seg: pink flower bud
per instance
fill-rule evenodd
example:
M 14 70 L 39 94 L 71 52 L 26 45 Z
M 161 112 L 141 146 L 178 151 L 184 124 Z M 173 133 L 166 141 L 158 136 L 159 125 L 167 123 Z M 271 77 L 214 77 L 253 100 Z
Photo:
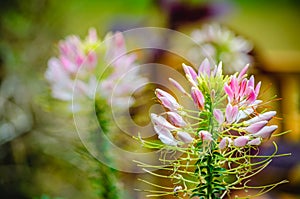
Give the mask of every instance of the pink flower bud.
M 151 113 L 151 120 L 153 124 L 167 129 L 171 131 L 176 129 L 178 128 L 174 126 L 165 119 L 165 118 L 154 113 Z
M 253 134 L 256 133 L 264 127 L 268 122 L 269 121 L 265 121 L 266 120 L 262 121 L 259 122 L 255 123 L 254 123 L 245 128 L 246 131 Z
M 265 138 L 270 138 L 272 134 L 278 127 L 277 125 L 273 125 L 269 126 L 266 126 L 264 127 L 259 131 L 252 136 L 258 137 Z
M 194 102 L 197 107 L 201 110 L 203 110 L 204 106 L 204 100 L 205 100 L 203 95 L 201 91 L 197 88 L 196 87 L 192 87 L 191 90 L 191 95 Z
M 186 95 L 187 95 L 187 93 L 183 87 L 175 80 L 171 78 L 169 78 L 169 81 L 181 92 Z
M 247 145 L 250 145 L 257 146 L 261 144 L 261 138 L 256 138 L 252 140 L 247 143 Z
M 214 109 L 213 113 L 214 115 L 214 116 L 220 125 L 221 124 L 224 122 L 224 117 L 222 111 L 219 109 Z
M 227 148 L 225 147 L 231 146 L 229 145 L 233 142 L 232 141 L 229 137 L 225 137 L 220 141 L 219 146 L 219 147 L 221 150 Z
M 197 86 L 197 75 L 193 68 L 189 66 L 188 66 L 183 63 L 182 65 L 187 78 L 193 86 Z
M 209 131 L 202 130 L 200 132 L 199 130 L 198 136 L 204 141 L 212 141 L 213 139 L 211 133 L 207 132 Z
M 182 127 L 187 125 L 185 121 L 183 119 L 178 113 L 174 112 L 167 112 L 166 115 L 167 113 L 168 117 L 172 124 L 176 125 L 174 126 Z
M 177 146 L 178 142 L 174 137 L 173 139 L 162 134 L 160 134 L 159 136 L 158 134 L 158 138 L 162 141 L 161 142 L 167 145 L 173 146 Z
M 210 75 L 210 69 L 211 71 L 210 66 L 210 64 L 208 59 L 206 57 L 203 62 L 201 64 L 199 68 L 198 73 L 199 77 L 201 75 L 209 77 Z
M 179 109 L 180 107 L 180 106 L 176 101 L 170 100 L 171 99 L 165 97 L 161 97 L 160 100 L 161 104 L 166 108 L 172 111 L 175 111 Z
M 249 120 L 245 121 L 245 123 L 249 125 L 257 122 L 265 120 L 268 121 L 272 119 L 272 117 L 276 115 L 276 111 L 269 111 L 262 114 L 257 115 L 259 116 L 254 117 Z
M 174 97 L 168 93 L 160 89 L 156 89 L 155 92 L 156 95 L 161 102 L 164 107 L 168 108 L 168 109 L 173 111 L 178 109 L 182 106 L 179 105 Z
M 177 141 L 172 134 L 168 129 L 163 127 L 163 126 L 154 125 L 154 129 L 155 131 L 158 135 L 158 137 L 161 141 L 162 142 L 167 145 L 175 146 L 177 145 Z
M 249 136 L 241 136 L 237 138 L 234 140 L 234 146 L 238 147 L 242 147 L 246 145 L 247 144 L 249 140 Z
M 226 117 L 226 121 L 230 124 L 234 122 L 237 118 L 238 114 L 238 107 L 237 105 L 233 106 L 229 103 L 226 108 L 225 117 Z
M 90 28 L 88 32 L 88 34 L 87 41 L 91 43 L 96 43 L 98 40 L 97 33 L 95 28 Z
M 177 135 L 179 139 L 185 143 L 189 143 L 193 142 L 193 139 L 189 133 L 180 131 L 176 133 L 178 134 Z

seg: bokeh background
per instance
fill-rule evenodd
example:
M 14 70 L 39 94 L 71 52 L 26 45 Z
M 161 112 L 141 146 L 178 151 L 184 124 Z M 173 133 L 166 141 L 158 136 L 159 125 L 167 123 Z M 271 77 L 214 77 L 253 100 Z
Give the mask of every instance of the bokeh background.
M 134 28 L 147 26 L 162 27 L 173 29 L 186 33 L 195 28 L 199 28 L 203 23 L 214 22 L 223 24 L 252 42 L 254 46 L 252 53 L 255 59 L 255 72 L 266 88 L 271 86 L 267 94 L 271 96 L 276 95 L 283 100 L 272 102 L 272 108 L 278 111 L 278 119 L 274 121 L 282 131 L 291 130 L 291 133 L 285 135 L 279 140 L 280 152 L 291 152 L 292 156 L 275 160 L 267 170 L 254 179 L 258 182 L 273 182 L 279 179 L 288 179 L 291 183 L 280 186 L 263 198 L 287 199 L 300 198 L 300 97 L 300 2 L 296 0 L 281 0 L 249 1 L 244 0 L 218 1 L 190 0 L 114 0 L 110 1 L 92 0 L 87 1 L 75 0 L 70 1 L 46 0 L 12 0 L 0 2 L 0 198 L 95 198 L 84 168 L 89 167 L 89 162 L 74 158 L 72 154 L 77 152 L 71 145 L 77 135 L 71 119 L 63 115 L 44 98 L 49 89 L 44 77 L 48 59 L 56 52 L 58 41 L 71 34 L 85 36 L 89 27 L 95 27 L 101 39 L 109 31 L 123 31 Z M 144 193 L 138 193 L 133 190 L 139 183 L 137 174 L 121 173 L 121 179 L 124 189 L 131 198 L 145 198 Z M 175 67 L 179 65 L 178 61 L 167 55 L 161 56 L 154 53 L 152 61 Z M 268 147 L 264 151 L 268 153 Z

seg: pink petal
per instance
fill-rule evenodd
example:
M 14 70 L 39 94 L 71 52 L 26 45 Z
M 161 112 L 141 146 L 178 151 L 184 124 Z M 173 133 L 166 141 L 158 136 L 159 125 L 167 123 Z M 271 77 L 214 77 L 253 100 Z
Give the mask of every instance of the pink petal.
M 233 100 L 234 95 L 232 90 L 226 83 L 224 86 L 224 90 L 226 94 L 227 94 L 230 101 L 231 103 Z
M 224 117 L 222 111 L 219 109 L 214 109 L 213 113 L 214 115 L 214 116 L 220 125 L 221 124 L 224 122 Z
M 208 76 L 209 78 L 210 74 L 210 64 L 208 59 L 206 57 L 203 62 L 201 64 L 198 71 L 198 75 L 201 76 L 199 75 Z
M 252 75 L 248 81 L 247 87 L 251 87 L 254 88 L 254 76 Z
M 258 96 L 261 86 L 261 82 L 258 82 L 258 83 L 255 88 L 255 92 L 256 96 Z
M 191 90 L 191 95 L 194 102 L 197 107 L 201 110 L 203 110 L 204 106 L 204 100 L 205 100 L 203 95 L 201 91 L 198 89 L 194 87 L 192 87 Z
M 250 104 L 254 103 L 257 97 L 255 91 L 254 92 L 253 88 L 251 88 L 250 92 L 247 98 L 248 105 L 249 104 Z
M 249 67 L 249 64 L 247 64 L 242 70 L 239 74 L 238 77 L 238 79 L 242 79 L 242 78 L 246 73 Z

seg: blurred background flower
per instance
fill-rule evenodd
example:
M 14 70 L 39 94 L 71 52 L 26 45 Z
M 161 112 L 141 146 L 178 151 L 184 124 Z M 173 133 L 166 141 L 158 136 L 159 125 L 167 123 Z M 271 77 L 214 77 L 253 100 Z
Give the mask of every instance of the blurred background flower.
M 205 23 L 218 23 L 244 38 L 251 43 L 253 48 L 249 53 L 252 57 L 253 73 L 256 73 L 257 81 L 264 81 L 261 90 L 262 98 L 267 99 L 277 94 L 282 100 L 268 104 L 278 112 L 279 118 L 274 123 L 282 131 L 291 129 L 292 133 L 286 134 L 279 142 L 281 153 L 292 152 L 293 156 L 273 161 L 270 168 L 256 178 L 267 183 L 279 179 L 289 179 L 290 183 L 279 187 L 264 198 L 299 198 L 300 174 L 299 170 L 300 160 L 299 152 L 300 134 L 299 128 L 300 120 L 299 86 L 300 64 L 300 29 L 299 25 L 300 15 L 300 3 L 296 0 L 241 1 L 233 0 L 229 1 L 181 0 L 146 0 L 84 1 L 76 0 L 63 2 L 55 0 L 24 0 L 0 1 L 0 148 L 0 184 L 1 198 L 94 198 L 93 191 L 87 182 L 87 174 L 84 169 L 90 165 L 74 156 L 74 149 L 70 143 L 65 142 L 66 138 L 78 139 L 75 128 L 70 117 L 60 115 L 60 107 L 53 106 L 53 102 L 47 100 L 48 88 L 43 75 L 47 67 L 47 61 L 54 53 L 59 41 L 68 35 L 72 34 L 84 36 L 90 27 L 95 27 L 101 38 L 109 31 L 122 31 L 137 27 L 150 26 L 170 28 L 185 33 L 189 35 L 194 29 L 200 29 Z M 181 63 L 185 61 L 177 55 L 157 49 L 148 49 L 147 61 L 167 65 L 180 71 Z M 152 91 L 139 96 L 145 103 L 129 110 L 137 123 L 144 125 L 150 122 L 149 111 L 154 103 Z M 144 198 L 143 193 L 138 193 L 132 190 L 139 186 L 137 180 L 137 174 L 122 173 L 121 179 L 132 198 Z M 137 150 L 127 137 L 126 142 L 118 141 L 128 150 Z M 161 79 L 165 75 L 163 71 L 153 70 L 151 74 L 153 79 Z M 172 46 L 172 38 L 167 35 L 162 35 L 163 46 Z M 262 152 L 268 154 L 272 149 L 264 148 Z M 141 111 L 145 114 L 138 115 Z

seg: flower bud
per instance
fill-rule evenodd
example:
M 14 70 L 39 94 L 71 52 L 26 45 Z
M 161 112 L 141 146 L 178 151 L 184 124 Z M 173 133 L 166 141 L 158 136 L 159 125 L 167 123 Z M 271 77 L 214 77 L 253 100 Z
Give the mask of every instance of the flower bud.
M 197 75 L 196 73 L 192 67 L 188 66 L 183 63 L 182 65 L 185 73 L 188 80 L 193 86 L 197 86 Z
M 197 107 L 201 110 L 205 109 L 204 108 L 204 100 L 205 100 L 203 95 L 201 91 L 197 88 L 196 87 L 192 87 L 191 90 L 191 95 L 194 102 Z
M 169 78 L 169 81 L 181 92 L 186 95 L 187 95 L 187 93 L 183 87 L 175 80 L 171 78 Z
M 173 191 L 176 193 L 177 192 L 183 189 L 182 186 L 176 186 Z
M 151 120 L 154 125 L 160 126 L 167 129 L 171 131 L 176 129 L 178 128 L 174 126 L 165 119 L 165 118 L 154 113 L 151 113 Z
M 255 123 L 254 123 L 245 128 L 246 131 L 253 134 L 256 133 L 264 127 L 268 122 L 269 121 L 265 121 L 266 120 L 262 121 L 259 122 Z
M 201 64 L 199 68 L 198 73 L 199 77 L 201 75 L 209 77 L 210 75 L 210 69 L 211 71 L 210 66 L 210 64 L 208 59 L 206 57 L 203 62 Z
M 244 122 L 249 125 L 257 122 L 265 120 L 268 121 L 272 119 L 272 117 L 276 115 L 276 111 L 269 111 L 262 114 L 259 114 L 259 115 L 250 119 L 246 121 Z
M 177 134 L 178 138 L 185 143 L 189 143 L 193 142 L 193 139 L 190 134 L 186 132 L 178 131 Z
M 219 109 L 214 109 L 213 113 L 214 115 L 214 116 L 220 125 L 221 124 L 224 122 L 224 117 L 222 111 Z
M 158 138 L 162 141 L 161 142 L 167 145 L 173 146 L 177 146 L 178 142 L 175 138 L 171 138 L 166 136 L 162 134 L 160 134 L 159 136 L 158 134 Z
M 216 77 L 220 77 L 222 74 L 222 61 L 220 61 L 217 67 L 216 65 L 215 68 L 213 72 L 213 75 Z
M 213 139 L 211 133 L 207 132 L 209 131 L 202 130 L 200 132 L 199 130 L 198 136 L 204 141 L 212 141 Z
M 226 108 L 225 117 L 226 117 L 226 121 L 230 124 L 234 122 L 235 121 L 236 121 L 238 114 L 238 107 L 237 105 L 233 106 L 229 103 Z
M 278 127 L 277 125 L 273 125 L 269 126 L 266 126 L 264 127 L 259 131 L 252 136 L 258 137 L 265 138 L 270 138 L 272 134 Z
M 252 140 L 247 143 L 247 145 L 257 146 L 261 144 L 261 138 L 256 138 Z
M 238 147 L 242 147 L 246 145 L 247 144 L 249 140 L 249 136 L 241 136 L 237 138 L 234 140 L 234 146 Z
M 176 125 L 174 126 L 182 127 L 187 125 L 185 121 L 183 119 L 178 113 L 174 112 L 167 112 L 166 115 L 167 113 L 168 117 L 172 124 Z
M 231 145 L 232 141 L 229 137 L 225 137 L 220 141 L 219 146 L 219 147 L 221 150 L 226 148 L 227 147 Z
M 162 127 L 163 126 L 154 125 L 154 129 L 155 131 L 158 135 L 158 137 L 161 141 L 162 142 L 167 145 L 176 146 L 178 142 L 174 137 L 170 131 L 166 128 Z
M 174 111 L 180 108 L 181 107 L 173 96 L 166 92 L 160 89 L 156 89 L 155 92 L 156 95 L 161 102 L 164 107 L 170 110 Z
M 184 63 L 182 64 L 185 74 L 187 75 L 185 76 L 190 76 L 192 79 L 193 80 L 196 82 L 197 82 L 197 74 L 193 68 L 187 65 L 184 64 Z

